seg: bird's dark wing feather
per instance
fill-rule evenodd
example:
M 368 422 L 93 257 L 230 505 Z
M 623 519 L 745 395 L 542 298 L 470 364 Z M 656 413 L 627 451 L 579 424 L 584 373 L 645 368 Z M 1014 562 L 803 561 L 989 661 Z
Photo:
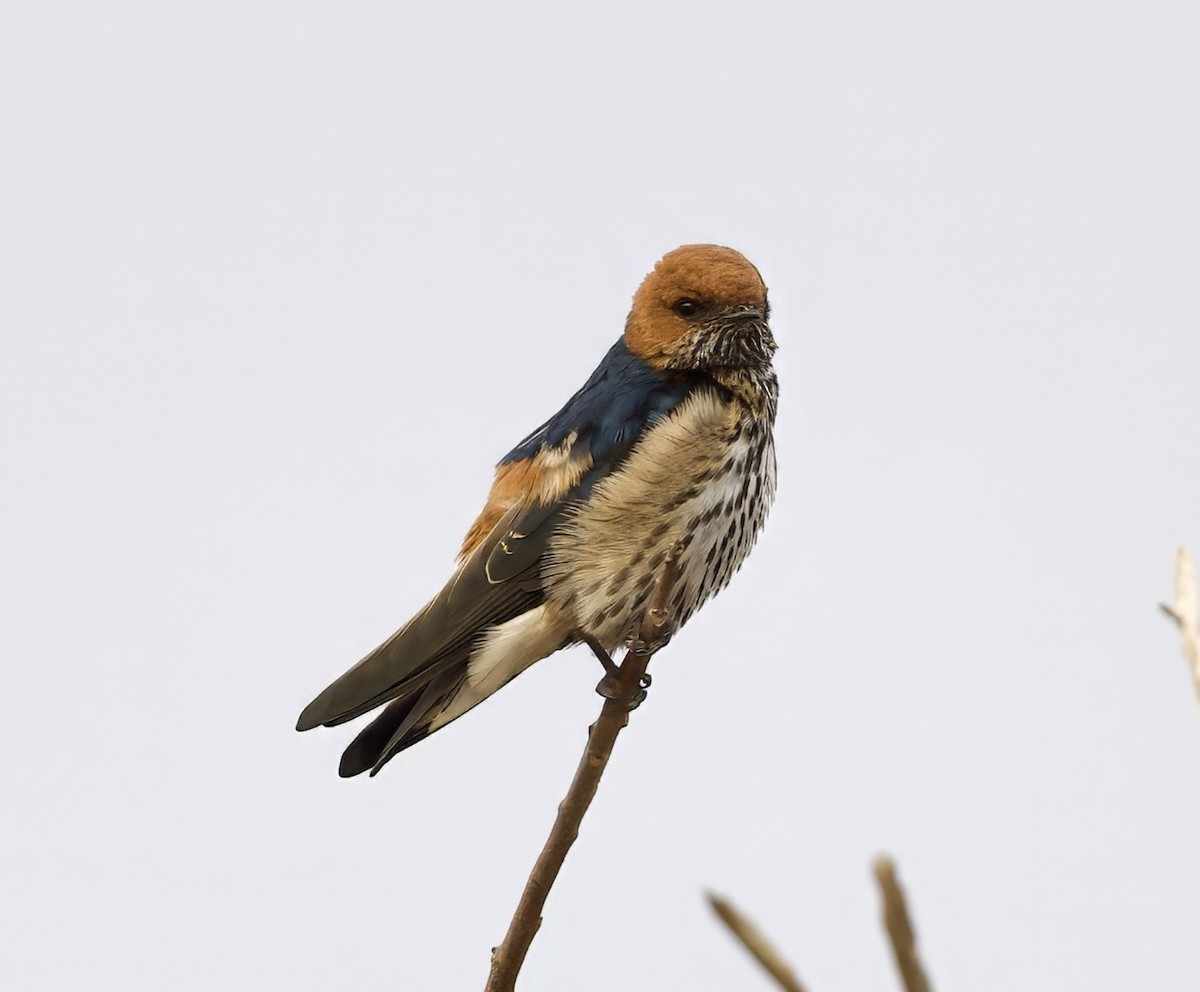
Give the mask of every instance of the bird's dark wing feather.
M 439 593 L 401 629 L 333 683 L 307 706 L 298 720 L 297 730 L 306 730 L 319 725 L 334 726 L 354 718 L 427 682 L 439 669 L 465 661 L 481 632 L 539 606 L 544 597 L 536 565 L 539 552 L 532 544 L 533 562 L 503 582 L 491 582 L 485 573 L 491 541 L 470 557 Z M 495 530 L 502 535 L 510 528 L 515 511 L 502 520 Z M 543 548 L 553 529 L 547 528 L 537 536 Z

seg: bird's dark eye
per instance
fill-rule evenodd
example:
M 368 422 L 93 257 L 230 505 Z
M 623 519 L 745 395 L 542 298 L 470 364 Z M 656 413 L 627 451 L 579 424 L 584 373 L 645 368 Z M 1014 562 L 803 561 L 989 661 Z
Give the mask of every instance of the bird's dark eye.
M 700 311 L 700 304 L 695 300 L 688 298 L 684 298 L 677 301 L 672 308 L 675 313 L 685 318 L 694 316 Z

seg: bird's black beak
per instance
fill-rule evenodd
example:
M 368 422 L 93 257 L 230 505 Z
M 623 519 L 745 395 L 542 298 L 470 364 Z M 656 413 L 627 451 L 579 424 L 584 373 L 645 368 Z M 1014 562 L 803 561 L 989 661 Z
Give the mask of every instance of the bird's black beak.
M 758 307 L 747 305 L 728 308 L 724 313 L 722 318 L 731 323 L 765 323 L 764 313 Z

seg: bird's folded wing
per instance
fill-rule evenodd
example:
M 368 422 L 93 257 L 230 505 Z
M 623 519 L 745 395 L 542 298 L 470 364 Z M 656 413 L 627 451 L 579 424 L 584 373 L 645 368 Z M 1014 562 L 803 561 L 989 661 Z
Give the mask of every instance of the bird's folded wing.
M 403 627 L 323 691 L 305 708 L 297 724 L 297 730 L 341 724 L 386 702 L 431 677 L 437 669 L 465 658 L 482 630 L 508 620 L 540 604 L 543 597 L 535 557 L 522 572 L 513 572 L 506 582 L 493 582 L 487 578 L 486 569 L 489 555 L 483 546 L 464 562 L 441 591 Z M 506 535 L 518 513 L 513 509 L 495 527 L 496 535 Z M 549 540 L 549 528 L 539 536 L 542 544 Z
M 692 389 L 690 382 L 662 375 L 632 356 L 619 341 L 586 383 L 560 411 L 509 453 L 498 467 L 488 502 L 463 542 L 459 568 L 444 588 L 408 623 L 322 692 L 300 715 L 297 730 L 343 723 L 399 696 L 412 692 L 464 664 L 485 631 L 539 606 L 545 597 L 540 566 L 561 519 L 587 498 L 594 483 L 616 469 L 649 425 L 675 408 Z

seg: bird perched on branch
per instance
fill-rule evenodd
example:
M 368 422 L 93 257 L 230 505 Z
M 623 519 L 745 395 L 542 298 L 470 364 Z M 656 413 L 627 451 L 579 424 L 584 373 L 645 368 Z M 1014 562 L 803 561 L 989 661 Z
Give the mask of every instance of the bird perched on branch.
M 541 659 L 571 644 L 586 643 L 603 659 L 634 639 L 658 574 L 670 549 L 678 545 L 679 571 L 670 596 L 674 630 L 729 581 L 748 553 L 772 503 L 777 476 L 772 436 L 778 394 L 766 287 L 757 269 L 737 251 L 715 245 L 688 245 L 666 254 L 637 289 L 623 334 L 580 390 L 553 416 L 500 460 L 487 502 L 462 542 L 457 569 L 445 587 L 400 630 L 322 692 L 300 715 L 297 730 L 341 724 L 387 703 L 386 708 L 358 734 L 341 757 L 340 775 L 375 774 L 393 756 L 457 718 Z

